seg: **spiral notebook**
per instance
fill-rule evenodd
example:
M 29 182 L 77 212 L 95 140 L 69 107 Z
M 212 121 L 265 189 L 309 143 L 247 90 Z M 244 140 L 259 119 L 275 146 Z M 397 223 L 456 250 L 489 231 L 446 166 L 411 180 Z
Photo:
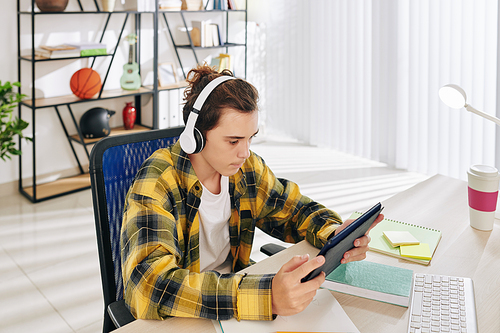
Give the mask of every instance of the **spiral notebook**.
M 375 226 L 369 233 L 371 240 L 369 244 L 370 250 L 417 263 L 425 265 L 429 265 L 431 260 L 410 258 L 401 256 L 399 247 L 393 247 L 387 239 L 383 235 L 383 231 L 409 231 L 414 237 L 418 239 L 420 243 L 428 243 L 431 255 L 433 256 L 438 245 L 441 239 L 441 231 L 434 229 L 389 219 L 386 218 Z M 362 213 L 356 212 L 349 217 L 352 219 L 359 217 Z

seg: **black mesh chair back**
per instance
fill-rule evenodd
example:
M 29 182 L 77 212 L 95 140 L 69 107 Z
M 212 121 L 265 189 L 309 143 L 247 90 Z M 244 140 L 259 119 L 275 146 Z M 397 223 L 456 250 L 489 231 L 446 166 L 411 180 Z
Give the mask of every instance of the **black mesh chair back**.
M 134 319 L 123 304 L 123 288 L 120 251 L 120 234 L 125 196 L 134 178 L 144 161 L 157 149 L 165 148 L 175 143 L 182 132 L 183 127 L 162 129 L 104 138 L 96 143 L 90 155 L 90 172 L 93 203 L 101 276 L 105 306 L 103 332 L 108 332 Z M 113 313 L 113 305 L 117 312 Z

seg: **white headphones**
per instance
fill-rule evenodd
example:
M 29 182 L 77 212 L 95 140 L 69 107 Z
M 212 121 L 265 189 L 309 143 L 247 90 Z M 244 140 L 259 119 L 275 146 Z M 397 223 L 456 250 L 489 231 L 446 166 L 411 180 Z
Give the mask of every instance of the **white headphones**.
M 204 88 L 197 98 L 191 111 L 188 117 L 184 131 L 180 134 L 180 144 L 182 149 L 189 154 L 195 154 L 201 152 L 206 144 L 202 134 L 195 126 L 199 113 L 202 108 L 204 103 L 212 91 L 219 85 L 227 80 L 236 79 L 235 77 L 224 75 L 210 81 Z

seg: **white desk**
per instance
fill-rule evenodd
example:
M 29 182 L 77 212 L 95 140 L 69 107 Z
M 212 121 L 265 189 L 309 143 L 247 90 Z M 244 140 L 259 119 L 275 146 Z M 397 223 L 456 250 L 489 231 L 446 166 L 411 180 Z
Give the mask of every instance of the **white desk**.
M 383 202 L 385 217 L 392 219 L 434 228 L 442 231 L 442 238 L 429 267 L 369 251 L 366 260 L 411 269 L 416 272 L 420 272 L 471 277 L 474 282 L 479 332 L 500 332 L 500 223 L 496 219 L 494 229 L 490 232 L 477 231 L 469 226 L 467 198 L 467 183 L 443 176 L 435 176 Z M 406 332 L 408 317 L 408 309 L 406 308 L 333 292 L 338 301 L 361 332 Z M 173 318 L 165 321 L 137 320 L 119 329 L 116 333 L 137 332 L 158 332 L 177 331 L 198 333 L 203 332 L 215 332 L 210 320 Z M 307 252 L 313 257 L 319 251 L 304 241 L 245 270 L 252 273 L 265 273 L 276 272 L 282 264 L 295 255 Z

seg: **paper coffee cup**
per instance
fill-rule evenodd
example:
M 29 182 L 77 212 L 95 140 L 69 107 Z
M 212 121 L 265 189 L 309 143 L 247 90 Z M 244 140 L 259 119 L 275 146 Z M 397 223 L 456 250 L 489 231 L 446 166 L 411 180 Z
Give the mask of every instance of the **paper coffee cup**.
M 495 167 L 483 165 L 472 165 L 468 171 L 468 192 L 470 219 L 470 223 L 471 227 L 481 230 L 488 231 L 493 229 L 495 214 L 497 203 L 500 175 L 498 171 Z

